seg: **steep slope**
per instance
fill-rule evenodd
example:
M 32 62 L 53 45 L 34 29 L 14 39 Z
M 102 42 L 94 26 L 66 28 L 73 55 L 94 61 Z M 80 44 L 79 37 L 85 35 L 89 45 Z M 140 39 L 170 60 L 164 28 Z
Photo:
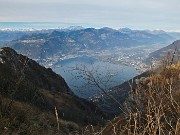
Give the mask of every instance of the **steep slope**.
M 176 135 L 180 135 L 179 115 L 180 117 L 180 63 L 175 63 L 170 65 L 169 64 L 161 66 L 159 70 L 155 72 L 148 77 L 139 80 L 141 81 L 133 91 L 129 92 L 128 96 L 125 101 L 123 105 L 124 105 L 124 113 L 118 114 L 114 119 L 107 123 L 103 130 L 98 130 L 93 133 L 107 135 L 115 134 L 121 135 L 140 135 L 145 134 L 149 135 L 156 134 L 158 135 L 162 133 L 166 135 L 171 134 Z M 85 133 L 89 134 L 90 132 Z
M 108 94 L 101 94 L 91 97 L 90 100 L 91 100 L 96 104 L 97 104 L 100 109 L 104 112 L 111 118 L 113 118 L 118 115 L 122 113 L 122 111 L 123 105 L 126 100 L 128 97 L 129 93 L 132 89 L 134 90 L 136 88 L 137 84 L 136 85 L 136 80 L 142 79 L 149 76 L 149 72 L 145 72 L 133 78 L 132 79 L 125 82 L 118 86 L 112 88 L 106 93 Z
M 39 88 L 41 89 L 45 89 L 53 91 L 53 90 L 56 91 L 66 93 L 70 92 L 70 91 L 66 83 L 62 77 L 54 73 L 51 69 L 47 69 L 41 66 L 40 66 L 34 61 L 22 55 L 17 54 L 15 51 L 9 48 L 2 48 L 1 51 L 0 55 L 1 61 L 1 76 L 6 75 L 5 72 L 9 71 L 9 75 L 13 76 L 12 77 L 16 75 L 17 77 L 16 81 L 17 80 L 19 76 L 20 81 L 22 80 L 29 81 L 29 83 L 34 84 Z
M 54 73 L 51 69 L 47 69 L 39 65 L 34 61 L 22 55 L 18 54 L 13 50 L 7 47 L 0 49 L 0 105 L 1 107 L 0 112 L 1 116 L 0 119 L 7 121 L 12 117 L 14 118 L 14 121 L 17 125 L 16 127 L 13 122 L 13 121 L 9 121 L 10 123 L 5 122 L 0 124 L 0 130 L 3 131 L 5 127 L 9 129 L 9 132 L 14 132 L 18 133 L 20 129 L 16 129 L 17 126 L 22 128 L 23 132 L 28 125 L 25 124 L 29 124 L 33 128 L 39 128 L 45 131 L 48 130 L 56 131 L 53 129 L 56 128 L 57 122 L 56 124 L 54 113 L 56 107 L 61 121 L 65 120 L 70 122 L 77 123 L 74 125 L 82 126 L 89 123 L 94 124 L 101 120 L 102 114 L 100 110 L 93 104 L 85 100 L 79 98 L 74 95 L 71 91 L 62 77 Z M 68 122 L 62 122 L 61 130 L 63 127 L 63 125 L 67 125 Z M 16 115 L 18 113 L 16 112 L 23 113 L 23 117 Z M 44 124 L 42 125 L 42 119 L 44 120 Z M 69 131 L 71 127 L 66 127 Z M 22 118 L 27 116 L 27 119 Z M 18 120 L 15 119 L 18 118 Z
M 130 91 L 135 89 L 137 85 L 135 84 L 140 82 L 145 78 L 143 77 L 148 77 L 150 72 L 148 71 L 147 71 L 135 77 L 130 80 L 125 82 L 122 84 L 111 89 L 110 90 L 106 96 L 106 94 L 94 96 L 95 97 L 91 97 L 91 100 L 95 102 L 101 109 L 102 110 L 108 114 L 113 117 L 119 114 L 120 113 L 122 113 L 122 110 L 119 108 L 120 104 L 122 105 L 124 103 L 128 96 Z M 171 44 L 161 49 L 154 52 L 149 55 L 149 59 L 148 57 L 145 62 L 150 63 L 150 62 L 152 59 L 157 61 L 158 63 L 164 59 L 165 59 L 165 62 L 163 64 L 168 63 L 173 64 L 171 63 L 176 63 L 180 61 L 180 40 L 177 40 Z M 158 67 L 162 67 L 162 63 L 158 64 L 158 65 L 153 72 L 158 72 L 160 69 Z M 117 100 L 116 102 L 110 97 L 114 97 Z M 130 31 L 128 29 L 124 29 L 128 32 Z M 120 103 L 119 105 L 117 102 L 118 101 Z M 173 62 L 170 61 L 174 60 L 173 61 Z M 178 87 L 180 86 L 178 85 L 177 85 Z M 179 69 L 179 64 L 178 67 Z M 136 81 L 139 80 L 138 82 Z

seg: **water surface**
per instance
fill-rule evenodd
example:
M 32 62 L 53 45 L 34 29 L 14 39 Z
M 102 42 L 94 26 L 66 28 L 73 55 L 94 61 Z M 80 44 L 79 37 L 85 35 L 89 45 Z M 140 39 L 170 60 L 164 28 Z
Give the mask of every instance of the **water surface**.
M 83 98 L 87 98 L 96 94 L 100 92 L 102 92 L 98 87 L 90 85 L 91 81 L 88 84 L 88 76 L 87 78 L 88 72 L 84 73 L 84 72 L 79 70 L 81 70 L 90 71 L 93 75 L 93 76 L 99 84 L 101 88 L 106 89 L 119 85 L 125 81 L 128 80 L 137 75 L 137 70 L 133 67 L 115 64 L 110 63 L 96 60 L 96 59 L 91 58 L 87 57 L 83 57 L 79 58 L 74 58 L 58 62 L 59 67 L 53 68 L 54 71 L 59 74 L 64 78 L 68 85 L 72 90 L 75 94 Z

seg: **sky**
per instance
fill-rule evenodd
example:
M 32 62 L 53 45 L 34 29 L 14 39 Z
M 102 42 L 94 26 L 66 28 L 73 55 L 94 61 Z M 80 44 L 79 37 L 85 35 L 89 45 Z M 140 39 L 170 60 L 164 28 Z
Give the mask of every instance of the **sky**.
M 104 27 L 119 28 L 128 27 L 134 29 L 160 29 L 168 31 L 180 31 L 180 0 L 0 0 L 0 22 L 54 22 L 71 23 L 79 25 L 83 25 L 91 27 Z

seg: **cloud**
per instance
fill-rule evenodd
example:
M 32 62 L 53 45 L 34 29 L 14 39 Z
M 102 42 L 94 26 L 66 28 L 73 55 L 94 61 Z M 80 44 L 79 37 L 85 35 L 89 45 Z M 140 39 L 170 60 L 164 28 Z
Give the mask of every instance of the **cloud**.
M 129 27 L 146 29 L 147 28 L 155 29 L 159 28 L 168 29 L 180 29 L 178 25 L 179 25 L 180 21 L 179 17 L 180 13 L 180 0 L 170 0 L 172 1 L 166 0 L 92 0 L 88 1 L 82 0 L 31 0 L 32 1 L 26 0 L 1 0 L 0 5 L 0 21 L 27 21 L 36 22 L 34 21 L 43 22 L 58 22 L 77 23 L 93 25 L 99 25 L 103 26 L 104 25 L 112 27 Z

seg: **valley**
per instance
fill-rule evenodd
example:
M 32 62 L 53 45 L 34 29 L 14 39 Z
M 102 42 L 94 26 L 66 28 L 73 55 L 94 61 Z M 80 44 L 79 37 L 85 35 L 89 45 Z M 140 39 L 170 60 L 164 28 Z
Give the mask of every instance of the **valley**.
M 153 31 L 133 30 L 126 28 L 124 28 L 117 30 L 105 27 L 100 29 L 90 28 L 71 27 L 66 29 L 44 30 L 24 31 L 20 31 L 22 37 L 19 37 L 19 32 L 12 31 L 16 38 L 5 45 L 15 49 L 19 53 L 27 56 L 31 58 L 47 68 L 50 68 L 54 71 L 62 76 L 75 94 L 83 98 L 88 98 L 96 94 L 100 93 L 99 89 L 94 86 L 90 88 L 86 87 L 80 87 L 86 84 L 86 80 L 82 79 L 86 76 L 83 75 L 80 79 L 74 79 L 77 73 L 69 70 L 76 67 L 80 68 L 86 66 L 88 70 L 95 68 L 99 69 L 99 75 L 103 70 L 104 74 L 118 72 L 111 79 L 112 83 L 107 83 L 108 87 L 102 87 L 107 90 L 112 87 L 119 85 L 124 82 L 148 70 L 149 70 L 151 63 L 146 61 L 149 56 L 149 54 L 171 43 L 172 40 L 178 38 L 178 33 L 174 36 L 170 33 L 162 31 Z M 104 69 L 104 67 L 109 67 L 108 69 Z M 100 78 L 106 78 L 104 75 Z M 11 32 L 8 30 L 7 33 Z M 4 30 L 3 33 L 6 33 Z
M 32 33 L 26 32 L 21 33 L 23 37 L 19 37 L 19 33 L 12 39 L 3 41 L 7 47 L 0 49 L 0 64 L 1 84 L 3 98 L 0 99 L 4 102 L 9 102 L 12 98 L 14 101 L 12 107 L 18 108 L 19 110 L 11 111 L 13 116 L 17 111 L 21 114 L 23 110 L 17 106 L 18 102 L 25 108 L 29 107 L 27 103 L 22 103 L 25 101 L 38 108 L 37 110 L 42 114 L 42 108 L 45 112 L 46 117 L 54 117 L 54 107 L 61 119 L 61 131 L 63 134 L 67 134 L 72 131 L 79 130 L 88 123 L 99 124 L 115 117 L 123 114 L 123 111 L 126 111 L 125 104 L 132 100 L 129 94 L 137 87 L 137 83 L 148 77 L 152 66 L 155 70 L 162 58 L 168 54 L 174 57 L 169 57 L 169 60 L 179 61 L 179 40 L 172 43 L 172 39 L 170 38 L 156 42 L 149 41 L 149 37 L 145 40 L 147 33 L 143 35 L 144 31 L 139 31 L 138 37 L 136 41 L 126 42 L 127 36 L 131 37 L 133 32 L 128 33 L 125 37 L 122 37 L 122 31 L 117 35 L 116 30 L 111 30 L 110 35 L 113 36 L 109 39 L 104 37 L 105 33 L 109 33 L 109 29 L 105 31 L 103 31 L 103 39 L 96 37 L 98 36 L 102 37 L 102 33 L 97 32 L 104 30 L 104 29 L 99 30 L 93 29 L 87 29 L 64 31 L 54 31 L 52 30 L 44 32 L 37 32 L 33 31 Z M 45 124 L 49 122 L 53 123 L 56 121 L 47 119 L 48 120 L 39 121 L 41 120 L 36 121 L 38 127 L 41 127 L 41 123 Z M 28 116 L 30 112 L 34 115 L 41 116 L 35 111 L 23 113 L 24 117 L 32 118 Z M 56 132 L 53 125 L 53 131 L 51 131 L 49 126 L 46 132 Z M 29 118 L 26 124 L 32 121 Z M 34 131 L 37 132 L 42 133 L 42 131 L 36 130 Z M 74 34 L 79 34 L 78 39 Z M 157 37 L 153 35 L 150 36 L 157 39 Z M 113 38 L 115 32 L 117 37 Z M 25 128 L 17 121 L 22 128 Z M 33 124 L 29 126 L 33 129 Z M 35 107 L 30 106 L 35 110 Z M 62 131 L 65 129 L 69 131 Z M 13 50 L 14 48 L 18 53 Z M 4 104 L 2 106 L 7 107 Z
M 44 63 L 41 64 L 45 66 L 46 67 L 51 68 L 57 73 L 63 76 L 63 77 L 66 81 L 74 93 L 79 96 L 84 98 L 88 98 L 101 92 L 96 86 L 90 88 L 86 87 L 82 87 L 83 85 L 87 83 L 87 81 L 83 79 L 83 77 L 79 79 L 75 79 L 75 76 L 77 76 L 78 71 L 75 72 L 71 70 L 76 67 L 83 68 L 81 67 L 85 66 L 89 69 L 99 69 L 97 70 L 103 79 L 103 77 L 102 72 L 103 70 L 103 74 L 107 74 L 109 72 L 113 74 L 115 73 L 115 75 L 110 80 L 114 82 L 108 82 L 108 86 L 103 89 L 108 89 L 121 84 L 122 83 L 150 69 L 150 64 L 146 63 L 145 61 L 150 53 L 155 51 L 161 48 L 166 45 L 162 44 L 164 45 L 155 45 L 152 47 L 142 46 L 127 48 L 118 48 L 116 47 L 109 50 L 95 51 L 90 51 L 86 50 L 78 52 L 75 54 L 68 55 L 60 58 L 57 56 L 50 58 Z M 104 68 L 104 67 L 108 67 L 109 68 Z
M 74 58 L 80 58 L 84 56 L 95 58 L 101 61 L 105 61 L 110 63 L 126 65 L 135 67 L 136 68 L 139 70 L 141 69 L 143 71 L 147 70 L 148 66 L 146 65 L 145 60 L 148 56 L 151 53 L 159 49 L 164 47 L 164 46 L 168 45 L 168 43 L 160 44 L 156 45 L 146 46 L 144 45 L 135 47 L 125 48 L 114 47 L 110 49 L 104 50 L 86 50 L 78 51 L 75 53 L 65 55 L 61 54 L 50 57 L 44 60 L 43 61 L 41 64 L 47 67 L 53 68 L 59 64 L 56 64 L 60 61 L 62 61 Z M 37 61 L 40 61 L 38 58 Z
M 84 0 L 0 0 L 0 135 L 180 135 L 180 24 L 180 0 L 92 0 L 88 1 Z

